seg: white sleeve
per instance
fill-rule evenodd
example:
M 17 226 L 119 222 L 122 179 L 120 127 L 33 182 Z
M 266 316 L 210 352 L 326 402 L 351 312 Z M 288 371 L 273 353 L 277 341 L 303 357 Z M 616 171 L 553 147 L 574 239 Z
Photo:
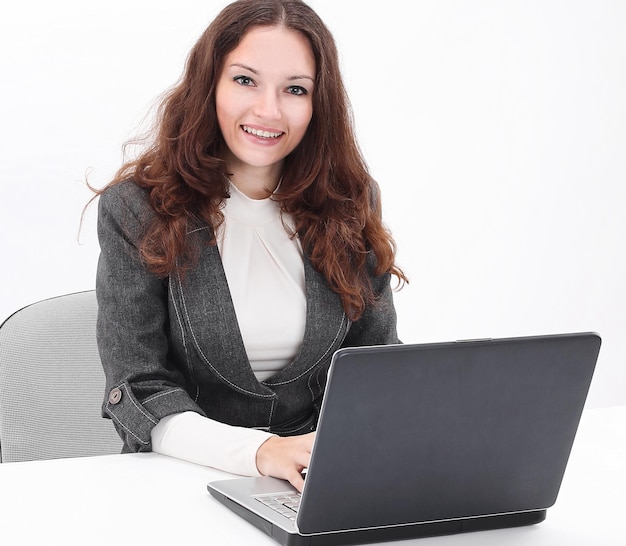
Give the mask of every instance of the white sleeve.
M 160 420 L 151 432 L 152 450 L 155 452 L 225 471 L 246 476 L 260 476 L 256 463 L 256 453 L 261 444 L 274 435 L 264 431 L 228 425 L 202 416 L 196 412 L 189 411 L 167 416 Z

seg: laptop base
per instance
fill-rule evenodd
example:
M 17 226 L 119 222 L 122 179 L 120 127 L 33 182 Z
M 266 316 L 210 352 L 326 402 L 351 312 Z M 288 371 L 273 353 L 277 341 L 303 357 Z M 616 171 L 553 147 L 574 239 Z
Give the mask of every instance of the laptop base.
M 523 526 L 539 523 L 546 519 L 547 509 L 524 512 L 436 522 L 405 525 L 392 527 L 352 530 L 345 532 L 326 533 L 308 536 L 290 533 L 248 510 L 221 493 L 209 488 L 209 492 L 219 501 L 241 517 L 284 546 L 341 546 L 353 544 L 361 544 L 445 535 Z

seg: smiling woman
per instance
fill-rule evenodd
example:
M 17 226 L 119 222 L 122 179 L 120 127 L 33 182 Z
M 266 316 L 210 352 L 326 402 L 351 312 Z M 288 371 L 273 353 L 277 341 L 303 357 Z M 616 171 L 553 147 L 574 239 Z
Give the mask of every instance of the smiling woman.
M 112 419 L 128 451 L 154 451 L 242 474 L 265 474 L 285 478 L 301 489 L 301 470 L 307 466 L 332 353 L 345 346 L 397 343 L 396 318 L 389 278 L 406 279 L 395 263 L 395 243 L 383 224 L 378 188 L 358 150 L 332 36 L 314 11 L 301 0 L 241 0 L 228 5 L 207 28 L 190 53 L 183 78 L 162 101 L 152 143 L 139 158 L 124 165 L 100 195 L 98 230 L 101 249 L 96 286 L 99 305 L 98 342 L 107 381 L 104 415 Z

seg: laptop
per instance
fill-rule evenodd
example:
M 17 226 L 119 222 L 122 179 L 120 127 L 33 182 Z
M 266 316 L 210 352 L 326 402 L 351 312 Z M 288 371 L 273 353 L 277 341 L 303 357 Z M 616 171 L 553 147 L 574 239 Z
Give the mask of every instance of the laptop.
M 343 348 L 333 355 L 310 463 L 301 496 L 288 482 L 269 477 L 228 479 L 208 483 L 208 490 L 215 498 L 283 545 L 336 545 L 374 542 L 527 525 L 543 521 L 559 490 L 593 374 L 601 342 L 595 332 L 427 344 L 414 344 Z

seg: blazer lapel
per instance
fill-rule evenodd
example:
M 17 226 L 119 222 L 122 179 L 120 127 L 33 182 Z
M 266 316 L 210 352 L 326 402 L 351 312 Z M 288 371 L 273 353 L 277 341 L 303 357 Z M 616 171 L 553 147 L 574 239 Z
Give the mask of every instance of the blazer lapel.
M 331 357 L 335 350 L 340 347 L 349 329 L 350 323 L 344 312 L 338 295 L 331 290 L 322 274 L 315 270 L 306 254 L 304 259 L 306 294 L 307 305 L 305 331 L 301 350 L 292 363 L 263 383 L 269 386 L 281 384 L 296 380 L 308 373 L 314 368 Z
M 276 396 L 272 391 L 258 382 L 250 366 L 239 328 L 227 281 L 217 246 L 207 244 L 211 233 L 210 228 L 197 231 L 200 247 L 197 264 L 186 272 L 182 280 L 177 274 L 171 281 L 177 300 L 181 302 L 180 309 L 189 337 L 188 343 L 192 344 L 203 365 L 210 367 L 217 376 L 237 390 L 247 394 L 264 398 L 270 398 Z

